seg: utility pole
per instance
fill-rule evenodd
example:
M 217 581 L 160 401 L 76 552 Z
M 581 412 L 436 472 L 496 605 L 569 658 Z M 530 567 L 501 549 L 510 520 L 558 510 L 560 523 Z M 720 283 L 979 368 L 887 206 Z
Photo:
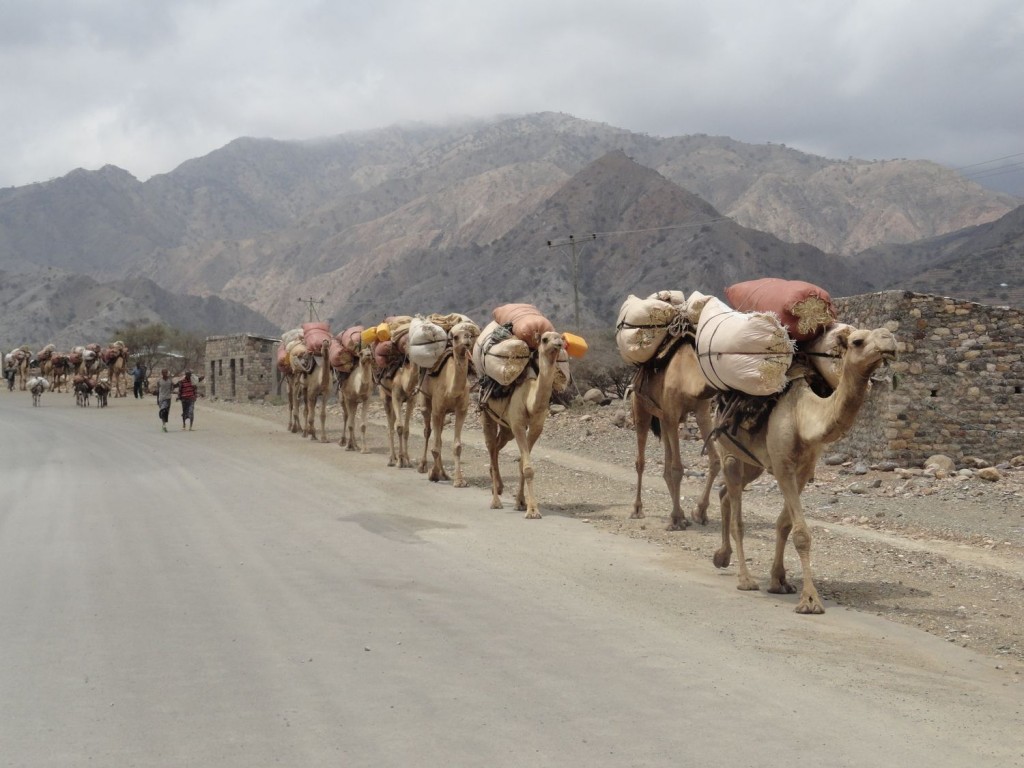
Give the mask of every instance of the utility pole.
M 547 241 L 548 249 L 569 247 L 571 255 L 574 298 L 574 309 L 575 331 L 580 333 L 579 274 L 579 259 L 587 242 L 596 240 L 596 234 L 592 234 L 587 237 L 578 240 L 571 233 L 564 241 Z
M 316 309 L 316 305 L 322 305 L 326 302 L 322 299 L 317 300 L 312 297 L 305 299 L 300 298 L 298 301 L 308 304 L 309 318 L 309 322 L 313 322 L 315 316 L 318 321 L 319 317 Z

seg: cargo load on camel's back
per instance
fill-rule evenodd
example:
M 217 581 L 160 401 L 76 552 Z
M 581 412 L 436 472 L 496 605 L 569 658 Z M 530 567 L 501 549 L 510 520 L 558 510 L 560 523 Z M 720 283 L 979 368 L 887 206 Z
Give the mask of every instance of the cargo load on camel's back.
M 616 323 L 616 343 L 621 357 L 627 362 L 639 365 L 652 360 L 670 336 L 676 337 L 686 328 L 686 303 L 682 293 L 678 291 L 663 291 L 653 294 L 644 300 L 631 294 L 621 306 Z
M 513 335 L 512 328 L 492 320 L 482 331 L 474 344 L 473 359 L 475 368 L 481 375 L 485 375 L 504 386 L 511 385 L 522 373 L 529 362 L 532 352 L 527 342 Z
M 775 278 L 763 278 L 730 285 L 725 291 L 727 301 L 736 311 L 771 312 L 775 314 L 794 341 L 805 341 L 818 337 L 837 317 L 829 292 L 808 282 Z
M 783 391 L 787 381 L 787 371 L 792 363 L 795 345 L 776 316 L 769 312 L 738 312 L 716 298 L 710 298 L 704 305 L 696 331 L 696 347 L 701 371 L 709 385 L 721 391 L 736 390 L 755 396 L 768 396 Z
M 545 333 L 555 331 L 554 326 L 533 304 L 505 304 L 495 308 L 492 313 L 493 320 L 500 325 L 509 325 L 513 336 L 522 340 L 532 349 L 536 349 L 539 345 L 541 336 Z
M 341 373 L 350 373 L 353 369 L 362 347 L 362 336 L 365 330 L 360 324 L 348 328 L 334 336 L 331 341 L 329 349 L 329 361 L 332 368 Z
M 332 338 L 328 323 L 317 321 L 302 324 L 303 336 L 303 342 L 307 349 L 313 353 L 319 355 L 324 342 L 328 341 Z
M 421 317 L 414 317 L 410 324 L 407 339 L 407 353 L 411 361 L 421 367 L 430 369 L 440 360 L 448 344 L 448 332 L 442 326 Z

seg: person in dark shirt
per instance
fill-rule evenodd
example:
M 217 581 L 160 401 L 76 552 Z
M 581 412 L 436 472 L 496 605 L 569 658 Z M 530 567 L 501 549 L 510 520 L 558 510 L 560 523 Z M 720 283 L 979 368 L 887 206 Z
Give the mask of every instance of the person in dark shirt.
M 131 373 L 133 380 L 133 391 L 135 399 L 140 399 L 145 397 L 145 387 L 147 375 L 146 367 L 141 362 L 137 362 Z
M 192 373 L 190 369 L 186 369 L 182 377 L 176 385 L 178 393 L 178 398 L 181 402 L 182 406 L 182 430 L 186 430 L 186 421 L 188 430 L 192 431 L 194 420 L 194 406 L 198 393 L 197 387 L 198 379 Z

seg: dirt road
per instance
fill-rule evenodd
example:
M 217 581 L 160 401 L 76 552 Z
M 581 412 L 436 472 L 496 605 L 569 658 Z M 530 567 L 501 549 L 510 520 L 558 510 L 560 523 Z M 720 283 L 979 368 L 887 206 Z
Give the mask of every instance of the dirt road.
M 0 393 L 5 506 L 0 514 L 0 740 L 3 764 L 14 766 L 328 765 L 365 766 L 673 765 L 717 762 L 759 767 L 809 761 L 824 765 L 1024 766 L 1021 675 L 1011 659 L 999 670 L 990 657 L 866 612 L 833 608 L 822 617 L 796 617 L 784 599 L 736 592 L 733 572 L 693 566 L 683 552 L 584 522 L 580 512 L 606 513 L 600 500 L 580 511 L 550 498 L 545 519 L 527 522 L 513 509 L 489 510 L 482 464 L 474 461 L 468 490 L 430 483 L 415 471 L 386 468 L 382 440 L 365 456 L 288 435 L 277 421 L 199 402 L 196 431 L 160 433 L 152 401 L 115 400 L 108 409 L 76 409 L 70 396 L 49 395 L 37 410 L 23 393 Z M 601 488 L 585 469 L 572 470 L 587 487 Z

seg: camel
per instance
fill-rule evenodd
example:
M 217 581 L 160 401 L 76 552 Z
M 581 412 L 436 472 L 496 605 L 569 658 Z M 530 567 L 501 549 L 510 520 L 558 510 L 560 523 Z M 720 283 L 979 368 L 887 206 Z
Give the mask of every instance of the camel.
M 680 453 L 679 430 L 689 414 L 693 413 L 703 440 L 707 441 L 712 429 L 710 399 L 714 392 L 701 374 L 693 341 L 683 340 L 662 364 L 646 365 L 638 369 L 633 381 L 631 399 L 637 442 L 636 462 L 637 482 L 632 519 L 643 518 L 642 486 L 648 430 L 661 439 L 664 450 L 664 479 L 672 501 L 672 510 L 667 530 L 674 531 L 685 530 L 690 524 L 681 506 L 680 487 L 684 471 Z M 708 520 L 707 510 L 712 487 L 720 468 L 718 454 L 712 449 L 709 453 L 709 466 L 704 488 L 693 516 L 693 520 L 705 526 Z
M 419 367 L 404 356 L 399 366 L 391 373 L 392 368 L 383 372 L 378 382 L 387 420 L 390 452 L 388 466 L 397 466 L 401 468 L 412 468 L 408 446 L 411 417 L 420 375 Z
M 541 518 L 533 487 L 534 469 L 531 460 L 532 448 L 541 435 L 548 412 L 556 371 L 557 359 L 565 344 L 559 333 L 548 331 L 541 336 L 536 355 L 537 370 L 514 384 L 507 394 L 492 396 L 480 406 L 481 423 L 489 456 L 492 491 L 491 509 L 501 509 L 503 486 L 498 460 L 501 449 L 514 437 L 519 449 L 519 470 L 520 480 L 514 509 L 524 511 L 527 519 Z
M 369 453 L 366 442 L 366 416 L 368 401 L 373 389 L 373 352 L 371 347 L 367 346 L 360 351 L 355 369 L 346 374 L 340 374 L 338 390 L 338 399 L 342 405 L 343 415 L 343 429 L 339 445 L 350 451 L 357 450 L 355 435 L 357 416 L 361 408 L 360 433 L 360 453 Z
M 459 323 L 449 333 L 450 350 L 446 350 L 443 360 L 422 378 L 419 389 L 422 400 L 421 411 L 424 423 L 424 449 L 418 472 L 427 473 L 427 451 L 429 446 L 433 459 L 428 478 L 432 482 L 451 479 L 444 468 L 441 456 L 442 434 L 445 417 L 450 413 L 454 414 L 454 442 L 453 451 L 455 459 L 453 488 L 468 487 L 462 468 L 462 429 L 470 404 L 469 372 L 473 346 L 481 330 L 471 323 Z
M 5 361 L 9 369 L 14 368 L 16 383 L 19 391 L 26 391 L 32 357 L 30 349 L 26 346 L 17 348 L 7 355 Z
M 69 388 L 69 376 L 73 368 L 68 354 L 55 354 L 50 361 L 50 374 L 52 391 L 57 392 L 66 392 Z
M 127 397 L 127 364 L 129 355 L 128 350 L 123 342 L 118 341 L 102 351 L 102 356 L 108 370 L 110 385 L 115 397 Z
M 797 588 L 787 581 L 784 563 L 784 549 L 790 534 L 801 563 L 803 583 L 797 614 L 824 614 L 824 607 L 813 582 L 811 566 L 811 534 L 804 517 L 800 496 L 805 485 L 814 475 L 816 464 L 824 446 L 841 438 L 853 425 L 866 396 L 871 377 L 883 363 L 896 359 L 897 341 L 888 328 L 850 330 L 841 335 L 842 370 L 838 387 L 827 396 L 821 396 L 812 389 L 813 374 L 794 379 L 772 408 L 767 418 L 723 427 L 721 423 L 715 429 L 715 444 L 721 459 L 725 485 L 720 494 L 722 521 L 722 547 L 715 552 L 713 560 L 716 567 L 725 568 L 731 559 L 730 534 L 736 546 L 739 590 L 758 590 L 758 584 L 749 573 L 743 547 L 742 492 L 747 485 L 766 470 L 775 476 L 784 499 L 783 508 L 776 522 L 776 542 L 769 593 L 792 594 Z
M 315 420 L 318 401 L 320 405 L 319 421 L 320 425 L 319 442 L 327 443 L 325 423 L 327 399 L 331 390 L 332 378 L 332 370 L 329 361 L 330 336 L 322 342 L 319 353 L 309 350 L 312 361 L 312 368 L 301 375 L 302 380 L 299 389 L 303 394 L 306 419 L 302 433 L 303 437 L 309 436 L 314 441 L 318 439 Z

